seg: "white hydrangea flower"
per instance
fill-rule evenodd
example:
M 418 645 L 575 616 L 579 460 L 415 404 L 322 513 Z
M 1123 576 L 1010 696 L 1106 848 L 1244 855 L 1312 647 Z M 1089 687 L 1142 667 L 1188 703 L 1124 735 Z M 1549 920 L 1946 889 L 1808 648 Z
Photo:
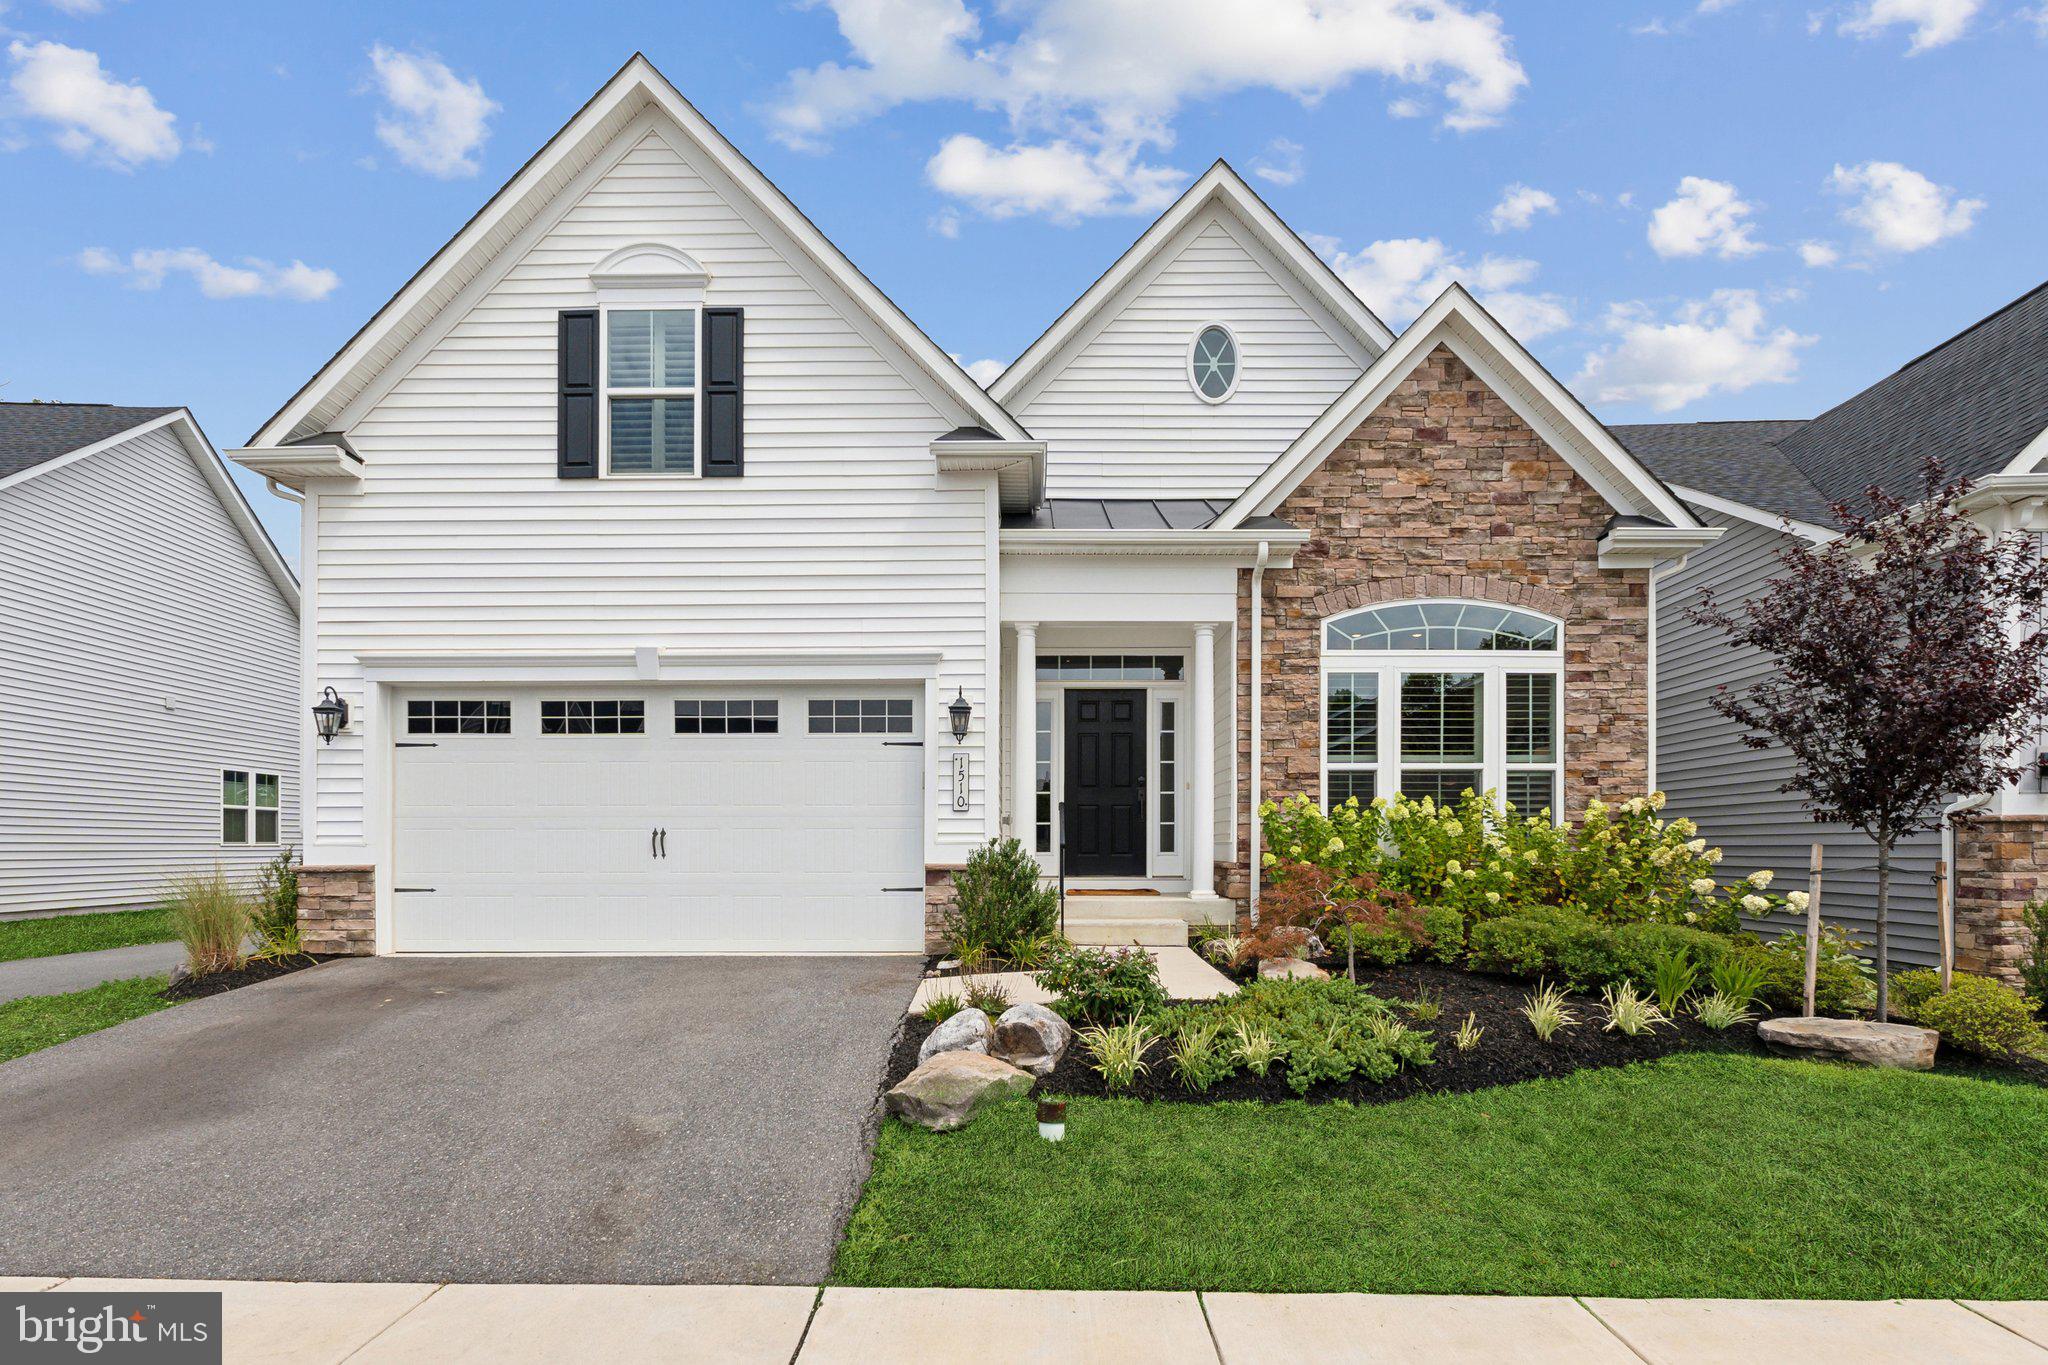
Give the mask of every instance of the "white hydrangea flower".
M 1697 895 L 1706 896 L 1714 894 L 1718 887 L 1713 878 L 1702 877 L 1693 880 L 1690 884 L 1690 889 Z
M 1810 901 L 1809 893 L 1795 890 L 1787 894 L 1786 899 L 1789 908 L 1795 911 L 1803 912 L 1807 909 Z
M 1462 865 L 1460 861 L 1456 859 L 1447 860 L 1446 867 L 1446 871 L 1452 875 L 1457 875 L 1461 873 L 1462 869 Z
M 1718 848 L 1705 850 L 1703 856 L 1709 864 L 1719 864 L 1723 858 L 1723 851 Z
M 1740 903 L 1744 909 L 1753 914 L 1762 914 L 1768 910 L 1769 904 L 1765 898 L 1754 894 L 1743 896 Z
M 1688 852 L 1696 856 L 1704 855 L 1707 848 L 1706 841 L 1702 838 L 1693 838 L 1687 842 L 1685 846 Z
M 1773 872 L 1767 869 L 1761 869 L 1749 874 L 1748 881 L 1759 890 L 1769 886 L 1774 876 Z

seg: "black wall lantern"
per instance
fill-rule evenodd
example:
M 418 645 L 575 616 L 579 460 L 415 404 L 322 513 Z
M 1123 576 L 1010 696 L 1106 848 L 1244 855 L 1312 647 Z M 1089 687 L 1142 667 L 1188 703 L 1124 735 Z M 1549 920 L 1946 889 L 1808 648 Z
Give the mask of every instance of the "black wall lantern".
M 947 708 L 953 736 L 956 742 L 963 742 L 967 736 L 971 712 L 971 703 L 964 697 L 964 686 Z
M 311 708 L 315 720 L 317 731 L 323 741 L 330 744 L 337 733 L 344 729 L 348 723 L 349 709 L 347 702 L 330 686 L 323 690 L 322 699 Z

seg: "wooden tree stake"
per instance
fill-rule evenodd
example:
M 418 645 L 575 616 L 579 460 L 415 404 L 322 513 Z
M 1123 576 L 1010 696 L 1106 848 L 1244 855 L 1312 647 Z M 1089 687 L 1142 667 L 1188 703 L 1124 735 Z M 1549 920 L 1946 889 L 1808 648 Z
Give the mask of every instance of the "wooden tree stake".
M 1822 844 L 1817 841 L 1811 844 L 1808 894 L 1804 996 L 1804 1012 L 1807 1017 L 1815 1017 L 1821 914 L 1821 903 L 1823 852 Z
M 1935 875 L 1938 925 L 1940 939 L 1939 988 L 1945 994 L 1951 990 L 1954 953 L 1954 917 L 1946 860 L 1937 860 Z

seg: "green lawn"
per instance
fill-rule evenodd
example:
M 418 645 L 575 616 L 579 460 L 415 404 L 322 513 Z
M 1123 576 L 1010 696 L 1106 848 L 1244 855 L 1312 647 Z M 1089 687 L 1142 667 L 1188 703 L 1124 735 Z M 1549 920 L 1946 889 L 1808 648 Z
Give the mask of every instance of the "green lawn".
M 0 1063 L 179 1003 L 160 998 L 168 977 L 154 976 L 111 982 L 69 994 L 29 997 L 0 1003 Z
M 168 941 L 177 937 L 166 908 L 144 910 L 46 917 L 33 919 L 0 921 L 0 962 Z
M 1697 1055 L 1466 1094 L 1377 1105 L 1193 1105 L 1115 1100 L 1073 1100 L 1064 1144 L 1039 1140 L 1029 1102 L 1012 1100 L 954 1133 L 933 1134 L 885 1121 L 872 1173 L 838 1254 L 836 1279 L 852 1285 L 1769 1297 L 2048 1297 L 2048 1088 L 1945 1075 L 1884 1072 L 1733 1056 Z

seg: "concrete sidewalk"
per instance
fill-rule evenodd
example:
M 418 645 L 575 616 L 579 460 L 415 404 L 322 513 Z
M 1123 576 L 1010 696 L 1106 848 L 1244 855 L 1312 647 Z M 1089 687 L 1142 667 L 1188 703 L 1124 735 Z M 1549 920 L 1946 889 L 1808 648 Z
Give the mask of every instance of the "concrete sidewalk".
M 1254 1365 L 1270 1362 L 1633 1362 L 1678 1365 L 1767 1361 L 1871 1365 L 1927 1361 L 2048 1363 L 2048 1304 L 1933 1300 L 1876 1302 L 1660 1300 L 1371 1295 L 1287 1295 L 713 1286 L 341 1284 L 212 1281 L 0 1279 L 0 1293 L 46 1290 L 101 1292 L 140 1304 L 157 1291 L 218 1290 L 223 1293 L 225 1360 L 243 1365 L 332 1365 L 336 1362 L 506 1362 L 703 1360 L 821 1365 L 898 1360 L 986 1365 L 1047 1361 Z
M 23 997 L 68 993 L 87 989 L 105 982 L 164 973 L 185 959 L 185 949 L 180 942 L 174 941 L 0 962 L 0 1003 Z

